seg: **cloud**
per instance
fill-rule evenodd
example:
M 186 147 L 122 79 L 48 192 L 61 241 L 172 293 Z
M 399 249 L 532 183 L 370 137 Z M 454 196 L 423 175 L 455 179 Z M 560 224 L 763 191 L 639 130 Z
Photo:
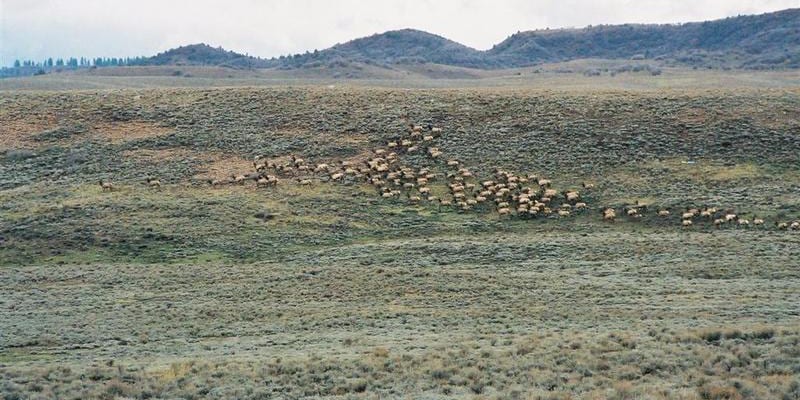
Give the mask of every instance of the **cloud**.
M 202 42 L 261 57 L 270 57 L 324 48 L 359 37 L 394 29 L 415 28 L 435 33 L 478 49 L 487 49 L 516 31 L 546 28 L 587 26 L 591 24 L 646 23 L 667 23 L 713 19 L 740 14 L 755 14 L 800 6 L 800 0 L 540 0 L 536 1 L 514 0 L 385 0 L 381 1 L 351 0 L 326 1 L 320 0 L 174 0 L 170 1 L 154 0 L 0 0 L 0 65 L 10 65 L 16 58 L 41 60 L 46 57 L 151 55 L 180 45 Z

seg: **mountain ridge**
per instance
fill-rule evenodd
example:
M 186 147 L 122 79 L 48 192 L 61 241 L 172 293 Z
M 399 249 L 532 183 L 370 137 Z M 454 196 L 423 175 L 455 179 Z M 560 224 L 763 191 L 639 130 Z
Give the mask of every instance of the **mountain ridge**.
M 157 55 L 143 59 L 133 65 L 175 65 L 204 66 L 208 65 L 238 68 L 251 68 L 268 67 L 266 60 L 224 49 L 221 47 L 214 47 L 204 43 L 198 43 L 178 47 L 157 54 Z
M 723 67 L 744 68 L 784 64 L 792 68 L 800 67 L 800 9 L 788 9 L 780 11 L 756 15 L 747 15 L 709 21 L 677 24 L 632 24 L 591 26 L 583 28 L 540 30 L 518 32 L 486 51 L 501 63 L 521 66 L 531 61 L 555 62 L 598 57 L 613 59 L 626 58 L 650 58 L 676 65 L 681 64 L 705 67 L 716 64 Z
M 586 59 L 631 60 L 666 66 L 718 69 L 800 69 L 800 7 L 762 14 L 738 16 L 708 21 L 673 24 L 639 24 L 599 25 L 575 28 L 542 29 L 516 32 L 487 50 L 478 50 L 436 34 L 410 28 L 388 31 L 354 39 L 325 49 L 268 59 L 255 57 L 202 43 L 180 46 L 149 57 L 138 57 L 122 64 L 112 60 L 112 66 L 209 66 L 239 69 L 332 69 L 357 71 L 367 65 L 390 69 L 409 64 L 432 64 L 486 70 L 528 67 L 544 64 Z M 0 76 L 14 76 L 40 74 L 55 70 L 76 68 L 27 63 L 21 67 L 0 69 Z

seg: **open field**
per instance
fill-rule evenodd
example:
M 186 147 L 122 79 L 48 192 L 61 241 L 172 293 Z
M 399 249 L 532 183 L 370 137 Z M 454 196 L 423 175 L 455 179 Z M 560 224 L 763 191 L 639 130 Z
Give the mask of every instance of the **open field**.
M 86 71 L 55 73 L 35 77 L 0 79 L 0 90 L 75 90 L 134 89 L 168 87 L 178 88 L 229 87 L 322 86 L 327 85 L 365 87 L 423 88 L 520 88 L 567 91 L 606 90 L 624 90 L 651 91 L 669 89 L 764 88 L 796 87 L 800 85 L 800 78 L 795 70 L 757 71 L 737 70 L 695 70 L 688 68 L 665 67 L 662 74 L 653 77 L 648 71 L 621 73 L 611 77 L 608 72 L 632 62 L 624 60 L 577 60 L 568 62 L 544 64 L 536 67 L 493 70 L 482 70 L 432 64 L 414 64 L 387 68 L 368 65 L 360 65 L 341 68 L 313 68 L 293 70 L 268 69 L 240 70 L 226 68 L 185 66 L 100 68 Z M 585 76 L 584 72 L 591 70 L 602 71 L 602 76 Z
M 569 85 L 515 87 L 507 77 L 501 88 L 394 89 L 353 85 L 202 88 L 155 88 L 147 78 L 105 77 L 80 78 L 77 89 L 96 83 L 101 90 L 54 90 L 74 87 L 57 76 L 0 83 L 0 169 L 0 389 L 6 398 L 325 398 L 760 399 L 800 399 L 800 230 L 780 229 L 775 223 L 800 221 L 800 90 L 755 73 L 737 89 L 665 89 L 651 83 L 680 81 L 668 72 L 641 86 Z M 441 133 L 423 144 L 443 151 L 439 159 L 405 149 L 393 165 L 436 172 L 428 187 L 440 198 L 450 196 L 447 160 L 456 159 L 475 176 L 464 182 L 496 179 L 495 169 L 548 178 L 557 191 L 577 190 L 588 208 L 565 215 L 499 215 L 494 204 L 477 204 L 466 211 L 425 200 L 411 201 L 418 187 L 386 199 L 366 179 L 307 171 L 276 172 L 277 186 L 227 182 L 230 176 L 254 172 L 253 158 L 283 164 L 293 155 L 312 165 L 362 162 L 409 133 L 409 124 L 419 124 L 426 135 L 441 127 Z M 712 208 L 764 225 L 722 224 L 697 216 L 690 227 L 681 226 L 685 208 Z M 600 211 L 610 206 L 620 213 L 614 222 L 604 221 Z M 149 187 L 145 178 L 159 179 L 160 187 Z M 113 191 L 102 190 L 100 182 L 113 182 Z M 24 90 L 22 83 L 51 90 Z M 627 216 L 630 207 L 641 208 L 641 214 Z

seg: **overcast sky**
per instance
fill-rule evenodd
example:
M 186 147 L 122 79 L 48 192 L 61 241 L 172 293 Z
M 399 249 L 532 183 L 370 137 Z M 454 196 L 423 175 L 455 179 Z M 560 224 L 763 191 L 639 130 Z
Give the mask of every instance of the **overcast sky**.
M 465 0 L 214 0 L 0 0 L 0 65 L 11 65 L 16 58 L 41 60 L 46 57 L 79 57 L 151 55 L 180 45 L 202 42 L 255 56 L 268 57 L 325 48 L 340 42 L 384 31 L 409 27 L 435 33 L 478 49 L 487 49 L 516 31 L 560 27 L 580 27 L 592 24 L 647 23 L 668 23 L 707 20 L 742 14 L 753 14 L 800 7 L 800 0 Z

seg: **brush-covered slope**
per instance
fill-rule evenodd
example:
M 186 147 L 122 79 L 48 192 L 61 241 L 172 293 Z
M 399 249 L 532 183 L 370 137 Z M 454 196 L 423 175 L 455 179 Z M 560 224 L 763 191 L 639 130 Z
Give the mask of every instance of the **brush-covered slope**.
M 314 65 L 342 61 L 382 64 L 391 64 L 415 62 L 425 62 L 449 65 L 482 68 L 493 64 L 487 60 L 483 52 L 474 49 L 437 35 L 413 29 L 402 29 L 378 34 L 353 40 L 324 50 L 297 56 L 284 61 L 285 65 L 298 66 Z
M 239 68 L 249 68 L 264 67 L 268 65 L 266 61 L 250 56 L 226 50 L 220 47 L 213 47 L 203 43 L 174 48 L 141 61 L 140 65 L 153 65 L 157 66 L 170 65 L 207 66 L 223 66 Z
M 480 51 L 439 36 L 413 29 L 392 31 L 361 38 L 320 51 L 282 58 L 272 62 L 285 68 L 333 65 L 355 62 L 382 65 L 417 63 L 434 63 L 455 66 L 488 69 L 521 67 L 547 63 L 584 59 L 618 59 L 650 60 L 661 64 L 711 68 L 737 68 L 764 69 L 800 67 L 800 9 L 789 9 L 766 14 L 733 17 L 711 21 L 676 24 L 641 24 L 603 25 L 577 29 L 536 30 L 516 33 L 487 51 Z
M 487 52 L 487 58 L 499 65 L 510 66 L 521 66 L 543 62 L 553 62 L 587 58 L 621 59 L 630 58 L 660 59 L 670 63 L 703 66 L 725 66 L 741 68 L 800 67 L 800 9 L 791 9 L 778 12 L 754 16 L 742 16 L 698 23 L 655 25 L 632 24 L 590 27 L 582 29 L 543 30 L 523 32 L 513 35 Z
M 797 399 L 800 392 L 800 326 L 797 322 L 800 288 L 800 230 L 779 230 L 772 222 L 800 219 L 800 94 L 798 90 L 628 91 L 421 90 L 307 87 L 10 92 L 0 98 L 0 399 L 103 399 L 428 398 Z M 270 188 L 226 179 L 255 170 L 253 161 L 304 165 L 363 166 L 400 137 L 410 138 L 410 123 L 442 128 L 440 136 L 423 139 L 420 150 L 400 149 L 392 168 L 427 168 L 434 174 L 426 186 L 439 198 L 451 198 L 452 158 L 474 174 L 463 182 L 479 185 L 497 169 L 551 178 L 554 190 L 577 189 L 589 207 L 565 216 L 500 216 L 492 200 L 467 210 L 413 198 L 420 186 L 404 188 L 402 195 L 385 199 L 382 189 L 351 173 L 337 182 L 328 171 L 270 169 L 281 181 Z M 716 225 L 699 216 L 691 227 L 681 226 L 683 209 L 707 206 L 769 221 L 761 226 Z M 600 210 L 611 205 L 621 212 L 616 222 L 603 221 Z M 641 217 L 622 214 L 623 206 L 649 204 Z M 431 146 L 443 152 L 440 158 L 428 157 Z M 103 190 L 98 181 L 113 182 L 112 190 Z M 666 217 L 655 214 L 662 207 L 673 211 Z
M 202 44 L 196 44 L 175 48 L 148 58 L 138 59 L 126 65 L 145 66 L 209 66 L 245 69 L 270 68 L 286 70 L 319 69 L 322 75 L 334 75 L 338 77 L 375 77 L 386 73 L 363 73 L 364 65 L 376 66 L 386 70 L 406 70 L 409 65 L 436 64 L 462 68 L 485 69 L 515 68 L 576 60 L 632 60 L 661 65 L 699 68 L 770 69 L 800 68 L 800 8 L 757 15 L 740 16 L 710 21 L 675 24 L 635 24 L 591 26 L 579 29 L 536 30 L 516 33 L 486 51 L 477 50 L 440 36 L 415 29 L 394 30 L 357 39 L 325 49 L 268 59 L 262 59 Z M 0 69 L 0 76 L 23 76 L 61 71 L 61 67 L 14 67 Z M 454 72 L 461 77 L 468 75 Z

